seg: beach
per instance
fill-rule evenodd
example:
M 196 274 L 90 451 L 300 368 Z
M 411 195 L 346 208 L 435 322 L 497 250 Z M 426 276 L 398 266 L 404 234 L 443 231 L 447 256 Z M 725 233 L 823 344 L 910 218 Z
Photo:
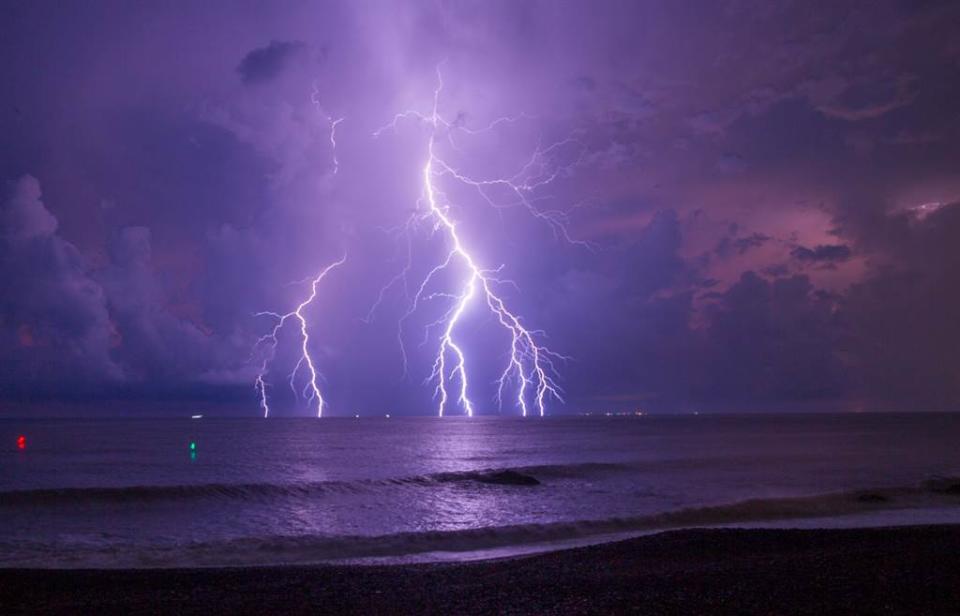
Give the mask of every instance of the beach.
M 640 613 L 644 614 L 956 614 L 960 603 L 960 525 L 939 525 L 889 528 L 793 530 L 761 529 L 694 529 L 673 531 L 617 542 L 528 556 L 475 562 L 384 566 L 334 565 L 191 569 L 96 570 L 0 569 L 0 612 L 7 614 L 52 613 L 147 613 L 526 614 Z

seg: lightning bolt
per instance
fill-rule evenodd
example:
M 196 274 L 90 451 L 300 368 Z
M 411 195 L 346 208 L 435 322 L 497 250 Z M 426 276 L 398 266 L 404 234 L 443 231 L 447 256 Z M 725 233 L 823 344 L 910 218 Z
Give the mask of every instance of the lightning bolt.
M 258 339 L 254 348 L 265 346 L 269 349 L 261 364 L 259 373 L 255 381 L 255 386 L 265 418 L 270 416 L 270 409 L 267 391 L 266 375 L 277 346 L 279 333 L 289 320 L 294 319 L 299 326 L 301 355 L 288 378 L 291 387 L 296 394 L 295 384 L 297 375 L 304 366 L 306 366 L 308 378 L 302 392 L 308 403 L 315 401 L 318 419 L 323 414 L 324 402 L 318 383 L 320 376 L 314 359 L 310 352 L 310 340 L 308 324 L 303 312 L 317 297 L 317 288 L 321 281 L 333 270 L 346 262 L 346 254 L 340 259 L 330 264 L 310 280 L 310 291 L 307 297 L 297 305 L 295 309 L 284 314 L 268 311 L 259 312 L 256 316 L 268 316 L 276 320 L 271 331 Z
M 266 376 L 279 343 L 278 335 L 290 319 L 296 320 L 299 327 L 300 347 L 300 356 L 293 370 L 288 377 L 289 384 L 295 395 L 299 394 L 296 387 L 297 376 L 306 365 L 308 378 L 300 394 L 309 403 L 315 403 L 318 418 L 322 417 L 325 403 L 318 382 L 322 377 L 310 352 L 310 339 L 308 323 L 303 311 L 316 299 L 320 282 L 332 271 L 346 262 L 346 255 L 322 269 L 315 277 L 307 279 L 310 284 L 310 291 L 306 298 L 297 305 L 295 309 L 284 314 L 270 311 L 258 312 L 255 316 L 267 316 L 274 319 L 274 326 L 268 333 L 258 339 L 254 345 L 254 352 L 266 346 L 254 384 L 265 419 L 269 416 L 271 411 L 268 397 Z M 318 87 L 315 83 L 310 100 L 329 125 L 329 139 L 331 150 L 331 175 L 337 175 L 340 165 L 337 153 L 336 129 L 344 118 L 334 118 L 326 114 L 321 107 Z
M 319 86 L 314 82 L 311 94 L 311 102 L 317 110 L 321 116 L 323 116 L 329 125 L 329 141 L 331 149 L 331 154 L 332 164 L 331 175 L 338 175 L 340 164 L 337 154 L 337 140 L 336 136 L 337 126 L 345 119 L 331 116 L 325 112 L 322 106 Z
M 516 384 L 515 402 L 524 417 L 533 412 L 543 417 L 548 399 L 562 400 L 561 389 L 558 384 L 556 362 L 567 358 L 547 348 L 540 340 L 545 333 L 527 327 L 515 312 L 511 311 L 498 291 L 500 285 L 513 283 L 498 276 L 503 266 L 493 269 L 482 267 L 461 237 L 453 208 L 441 188 L 441 181 L 447 179 L 474 188 L 487 203 L 496 208 L 521 206 L 537 219 L 547 223 L 556 235 L 577 244 L 567 233 L 563 212 L 539 210 L 530 194 L 560 177 L 563 167 L 549 165 L 550 157 L 569 144 L 583 146 L 574 139 L 566 139 L 544 148 L 538 147 L 528 162 L 512 178 L 474 179 L 454 168 L 439 153 L 441 137 L 454 149 L 459 149 L 454 134 L 473 135 L 518 121 L 524 116 L 500 118 L 483 128 L 472 130 L 444 118 L 439 111 L 443 80 L 438 66 L 432 109 L 429 114 L 407 111 L 397 114 L 390 123 L 374 132 L 376 139 L 388 129 L 395 130 L 402 119 L 413 119 L 428 126 L 427 155 L 422 170 L 422 193 L 415 211 L 404 228 L 409 233 L 419 221 L 429 222 L 435 231 L 445 234 L 449 250 L 445 257 L 428 272 L 412 295 L 407 313 L 401 318 L 398 333 L 406 374 L 407 354 L 404 344 L 403 323 L 426 301 L 440 299 L 448 300 L 451 306 L 440 318 L 427 326 L 424 343 L 432 330 L 440 329 L 438 349 L 427 382 L 434 383 L 439 416 L 444 416 L 452 403 L 457 405 L 470 417 L 476 408 L 469 394 L 470 390 L 467 353 L 458 335 L 463 315 L 474 302 L 483 302 L 510 338 L 507 364 L 497 380 L 496 401 L 502 407 L 505 391 L 512 382 Z M 456 264 L 464 268 L 465 276 L 454 291 L 428 292 L 436 277 Z M 406 265 L 381 291 L 368 316 L 369 320 L 390 288 L 401 282 L 406 293 L 411 265 L 410 248 Z M 504 189 L 514 197 L 506 203 L 496 200 L 490 192 L 496 189 Z M 573 164 L 578 164 L 586 149 L 580 147 L 580 156 Z

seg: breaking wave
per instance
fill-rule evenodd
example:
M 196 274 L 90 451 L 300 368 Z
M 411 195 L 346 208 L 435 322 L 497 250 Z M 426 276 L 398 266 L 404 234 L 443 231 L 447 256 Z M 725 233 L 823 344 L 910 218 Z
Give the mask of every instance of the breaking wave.
M 622 536 L 680 528 L 757 523 L 817 518 L 833 518 L 886 510 L 952 506 L 960 505 L 956 492 L 960 479 L 939 478 L 918 486 L 831 493 L 802 497 L 754 499 L 718 505 L 685 508 L 647 515 L 539 524 L 523 524 L 441 531 L 407 532 L 373 536 L 361 535 L 271 535 L 212 541 L 198 541 L 165 546 L 93 545 L 57 545 L 18 541 L 0 542 L 7 566 L 76 567 L 175 567 L 242 566 L 316 563 L 345 560 L 394 558 L 431 553 L 463 553 L 523 546 L 568 542 L 603 536 Z M 472 480 L 472 473 L 430 477 L 429 481 Z
M 227 483 L 67 488 L 20 490 L 0 492 L 0 507 L 105 503 L 112 504 L 209 499 L 254 501 L 281 498 L 308 498 L 332 494 L 371 491 L 387 486 L 421 486 L 425 487 L 454 483 L 468 483 L 513 486 L 530 486 L 539 484 L 541 480 L 583 476 L 592 473 L 620 470 L 627 467 L 615 464 L 588 463 L 567 465 L 547 465 L 434 473 L 409 477 L 292 483 Z

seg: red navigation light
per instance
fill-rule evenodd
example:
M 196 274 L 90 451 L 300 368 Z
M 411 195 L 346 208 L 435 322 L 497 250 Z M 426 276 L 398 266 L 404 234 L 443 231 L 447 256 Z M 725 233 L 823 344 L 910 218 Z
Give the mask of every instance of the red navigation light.
M 22 435 L 20 435 L 17 439 L 17 445 L 18 449 L 22 450 L 26 449 L 26 437 Z

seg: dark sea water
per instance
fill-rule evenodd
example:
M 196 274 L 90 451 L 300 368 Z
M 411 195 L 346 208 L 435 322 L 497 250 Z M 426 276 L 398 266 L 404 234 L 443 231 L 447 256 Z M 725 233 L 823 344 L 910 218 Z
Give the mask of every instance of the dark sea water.
M 677 527 L 722 525 L 839 526 L 960 521 L 960 457 L 960 414 L 898 414 L 593 417 L 526 419 L 487 418 L 329 419 L 1 420 L 0 432 L 0 567 L 126 567 L 238 565 L 346 560 L 369 562 L 476 558 L 580 544 Z M 539 485 L 515 485 L 504 469 L 539 480 Z M 17 449 L 17 435 L 26 435 L 26 449 Z

